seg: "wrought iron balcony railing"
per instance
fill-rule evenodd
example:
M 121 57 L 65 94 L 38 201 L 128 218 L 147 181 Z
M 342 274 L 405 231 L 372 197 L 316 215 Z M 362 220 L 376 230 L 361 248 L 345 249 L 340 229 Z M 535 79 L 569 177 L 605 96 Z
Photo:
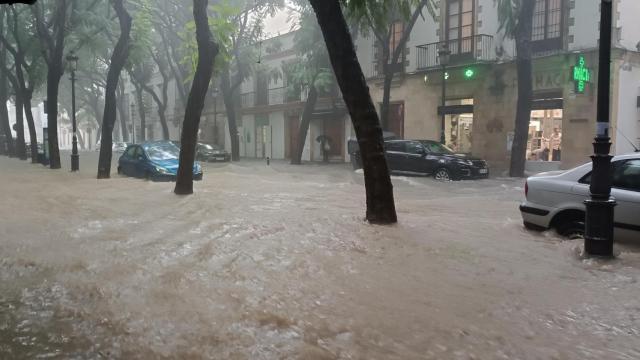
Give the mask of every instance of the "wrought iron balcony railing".
M 447 46 L 450 52 L 449 66 L 470 64 L 478 62 L 490 62 L 496 59 L 495 49 L 493 47 L 493 36 L 487 35 L 475 35 L 475 36 L 449 40 L 423 45 L 419 45 L 416 52 L 417 60 L 416 65 L 418 70 L 422 70 L 434 68 L 440 66 L 439 55 L 439 51 L 443 46 Z

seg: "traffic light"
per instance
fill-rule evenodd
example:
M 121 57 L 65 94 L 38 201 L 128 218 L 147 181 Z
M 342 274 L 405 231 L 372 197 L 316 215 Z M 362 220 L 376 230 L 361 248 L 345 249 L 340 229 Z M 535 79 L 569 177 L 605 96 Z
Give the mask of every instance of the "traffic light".
M 474 78 L 476 73 L 474 69 L 472 68 L 465 68 L 464 71 L 464 75 L 465 79 L 470 79 Z

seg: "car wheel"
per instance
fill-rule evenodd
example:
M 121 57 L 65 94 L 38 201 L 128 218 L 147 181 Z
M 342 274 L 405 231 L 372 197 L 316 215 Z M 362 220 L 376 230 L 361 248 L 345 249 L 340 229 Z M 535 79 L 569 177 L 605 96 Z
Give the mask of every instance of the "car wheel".
M 435 181 L 436 180 L 441 181 L 451 181 L 451 177 L 449 171 L 445 168 L 439 168 L 434 174 Z
M 561 225 L 557 227 L 558 234 L 571 240 L 575 240 L 584 239 L 585 223 L 582 221 L 575 220 Z

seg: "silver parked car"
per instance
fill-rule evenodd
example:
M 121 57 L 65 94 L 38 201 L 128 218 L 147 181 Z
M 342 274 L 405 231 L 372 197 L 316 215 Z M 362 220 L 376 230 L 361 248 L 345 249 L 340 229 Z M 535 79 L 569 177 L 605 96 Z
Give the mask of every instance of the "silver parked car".
M 521 212 L 525 226 L 530 229 L 543 230 L 554 228 L 561 235 L 571 238 L 581 238 L 584 234 L 585 208 L 584 202 L 590 195 L 589 185 L 591 178 L 592 164 L 589 163 L 568 171 L 560 171 L 545 173 L 528 178 L 525 187 L 526 200 L 520 207 Z M 612 195 L 616 200 L 614 237 L 616 241 L 640 241 L 640 153 L 619 156 L 614 157 L 612 161 L 613 182 Z

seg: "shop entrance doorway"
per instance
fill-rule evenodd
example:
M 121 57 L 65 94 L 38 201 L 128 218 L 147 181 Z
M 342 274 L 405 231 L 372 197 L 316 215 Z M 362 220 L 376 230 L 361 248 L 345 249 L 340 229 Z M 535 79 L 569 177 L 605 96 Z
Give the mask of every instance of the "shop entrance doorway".
M 454 151 L 458 153 L 472 153 L 473 125 L 473 112 L 465 112 L 473 108 L 473 99 L 460 99 L 458 100 L 448 100 L 446 109 L 449 110 L 445 117 L 445 144 Z
M 532 110 L 529 130 L 529 137 L 527 147 L 527 160 L 532 161 L 555 162 L 561 162 L 562 158 L 562 129 L 563 109 L 549 109 L 547 110 Z
M 271 140 L 272 135 L 268 116 L 261 115 L 257 115 L 255 123 L 255 133 L 256 153 L 255 158 L 262 158 L 271 157 Z

